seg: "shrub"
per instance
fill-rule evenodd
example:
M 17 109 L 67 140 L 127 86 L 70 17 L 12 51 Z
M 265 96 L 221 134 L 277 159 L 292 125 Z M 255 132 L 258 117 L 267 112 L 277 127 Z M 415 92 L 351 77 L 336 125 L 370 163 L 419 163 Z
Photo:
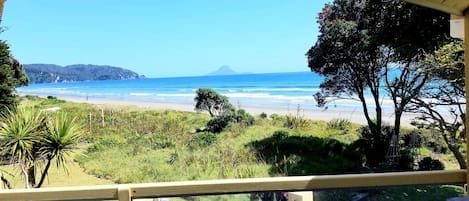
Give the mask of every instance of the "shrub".
M 60 99 L 55 98 L 57 97 L 51 96 L 47 96 L 47 99 L 43 100 L 41 104 L 44 105 L 50 105 L 54 104 L 65 103 L 65 101 Z
M 357 171 L 361 168 L 363 156 L 352 147 L 339 141 L 332 139 L 326 139 L 310 136 L 299 136 L 291 135 L 286 131 L 280 130 L 274 132 L 272 136 L 258 141 L 254 141 L 249 144 L 258 155 L 259 159 L 264 161 L 268 164 L 272 165 L 269 171 L 271 175 L 285 175 L 294 176 L 316 174 L 332 174 Z
M 266 113 L 263 112 L 258 116 L 262 119 L 266 119 L 268 117 Z
M 166 137 L 170 135 L 155 135 L 153 136 L 152 136 L 148 139 L 151 145 L 152 149 L 162 149 L 174 147 L 174 144 Z
M 32 101 L 40 99 L 40 97 L 39 96 L 31 95 L 25 95 L 24 97 L 28 100 L 32 100 Z
M 288 137 L 289 133 L 290 132 L 282 130 L 278 130 L 274 132 L 272 136 L 273 138 L 278 139 L 286 139 L 284 138 Z
M 436 159 L 432 159 L 431 157 L 426 157 L 419 161 L 418 163 L 419 167 L 418 169 L 419 171 L 432 170 L 443 170 L 444 168 L 444 164 L 440 161 Z
M 253 116 L 246 112 L 246 111 L 242 109 L 235 111 L 235 115 L 234 117 L 237 123 L 239 123 L 245 126 L 250 126 L 254 124 L 254 120 L 255 120 Z
M 327 124 L 327 128 L 330 129 L 334 129 L 339 130 L 343 132 L 343 134 L 346 134 L 349 130 L 350 129 L 352 124 L 349 120 L 345 119 L 331 119 Z
M 216 142 L 218 138 L 217 137 L 218 135 L 208 132 L 204 132 L 206 133 L 200 133 L 192 135 L 191 145 L 193 146 L 202 147 L 206 147 Z
M 358 131 L 360 139 L 354 142 L 353 145 L 354 146 L 361 151 L 360 152 L 366 156 L 366 161 L 367 165 L 372 167 L 376 167 L 383 162 L 384 162 L 386 154 L 389 148 L 390 136 L 392 136 L 393 131 L 394 127 L 390 126 L 383 126 L 382 129 L 381 135 L 375 134 L 377 133 L 372 133 L 368 126 L 363 126 Z
M 207 124 L 207 131 L 214 133 L 219 133 L 225 129 L 233 120 L 232 116 L 229 116 L 223 115 L 221 116 L 217 116 L 211 119 Z
M 406 147 L 414 147 L 412 148 L 421 147 L 422 145 L 422 143 L 423 139 L 421 133 L 418 131 L 415 130 L 408 133 L 403 134 L 402 137 L 403 142 Z
M 273 113 L 275 114 L 271 114 L 270 117 L 272 120 L 277 121 L 284 121 L 286 119 L 285 116 L 284 116 L 277 114 Z
M 311 127 L 311 123 L 305 118 L 301 116 L 294 116 L 290 115 L 286 117 L 285 126 L 286 127 L 290 129 L 307 129 Z

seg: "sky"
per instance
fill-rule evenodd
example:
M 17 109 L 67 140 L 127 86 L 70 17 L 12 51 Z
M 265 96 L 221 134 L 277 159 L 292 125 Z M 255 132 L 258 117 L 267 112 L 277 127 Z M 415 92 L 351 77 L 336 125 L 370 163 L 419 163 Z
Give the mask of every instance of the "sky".
M 24 64 L 41 63 L 64 65 L 83 64 L 111 65 L 126 68 L 149 77 L 197 76 L 207 74 L 226 64 L 238 72 L 263 73 L 308 71 L 305 52 L 316 42 L 318 32 L 317 15 L 328 0 L 112 0 L 6 0 L 1 26 L 7 30 L 0 34 L 0 39 L 5 40 L 11 47 L 12 54 Z

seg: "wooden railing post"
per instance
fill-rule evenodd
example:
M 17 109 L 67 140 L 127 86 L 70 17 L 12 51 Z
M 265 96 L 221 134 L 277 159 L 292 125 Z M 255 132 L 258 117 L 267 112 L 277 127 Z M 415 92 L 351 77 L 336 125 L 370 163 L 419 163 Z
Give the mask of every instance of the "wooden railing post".
M 117 196 L 119 201 L 132 201 L 132 192 L 130 187 L 126 186 L 119 186 L 117 192 Z
M 314 196 L 313 191 L 303 191 L 299 192 L 290 192 L 288 195 L 288 200 L 297 201 L 314 201 Z
M 6 0 L 0 0 L 0 23 L 2 21 L 3 13 L 4 3 L 5 5 Z
M 469 112 L 469 108 L 467 103 L 469 103 L 469 94 L 468 96 L 469 88 L 469 36 L 469 11 L 464 12 L 464 55 L 465 69 L 464 67 L 465 75 L 465 80 L 466 102 L 466 114 L 465 121 L 466 119 L 465 125 L 466 147 L 466 185 L 468 185 L 469 183 L 469 168 L 467 167 L 469 164 L 469 159 L 468 155 L 469 151 L 469 117 L 468 119 Z M 467 189 L 466 192 L 467 194 Z

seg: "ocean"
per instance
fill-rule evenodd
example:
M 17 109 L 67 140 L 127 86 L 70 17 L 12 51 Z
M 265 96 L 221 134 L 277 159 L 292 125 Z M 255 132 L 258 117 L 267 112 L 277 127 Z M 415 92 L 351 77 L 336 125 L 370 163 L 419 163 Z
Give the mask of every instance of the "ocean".
M 199 88 L 211 88 L 223 95 L 227 96 L 232 104 L 238 107 L 258 107 L 290 109 L 295 110 L 299 107 L 302 109 L 318 109 L 312 95 L 320 91 L 319 86 L 323 79 L 321 76 L 311 72 L 295 72 L 289 73 L 245 74 L 218 76 L 179 77 L 165 78 L 151 78 L 136 80 L 112 80 L 58 83 L 38 84 L 32 84 L 28 86 L 16 89 L 21 94 L 27 94 L 44 96 L 69 97 L 86 100 L 91 99 L 106 99 L 122 101 L 192 104 L 194 103 L 195 91 Z M 361 105 L 358 101 L 350 100 L 340 100 L 332 103 L 327 107 L 330 109 L 351 111 L 354 110 L 361 110 Z

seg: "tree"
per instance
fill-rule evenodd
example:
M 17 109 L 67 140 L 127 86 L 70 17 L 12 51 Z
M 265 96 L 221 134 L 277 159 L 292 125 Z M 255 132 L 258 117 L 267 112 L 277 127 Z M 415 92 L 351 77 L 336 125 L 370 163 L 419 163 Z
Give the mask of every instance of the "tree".
M 20 107 L 15 110 L 8 110 L 3 116 L 0 125 L 0 145 L 2 149 L 0 153 L 5 156 L 9 157 L 10 163 L 17 165 L 23 177 L 26 189 L 32 187 L 37 188 L 41 187 L 48 173 L 52 161 L 56 161 L 57 166 L 63 166 L 67 160 L 67 156 L 74 150 L 82 134 L 80 126 L 76 119 L 67 117 L 65 114 L 56 115 L 55 118 L 47 117 L 41 112 L 30 108 L 24 108 Z M 36 183 L 36 171 L 40 172 L 40 178 L 39 183 Z M 41 171 L 38 164 L 46 164 Z M 2 176 L 2 181 L 7 184 L 10 183 Z
M 23 108 L 18 108 L 17 111 L 10 110 L 4 115 L 0 124 L 0 144 L 2 148 L 2 155 L 10 157 L 10 163 L 17 164 L 22 174 L 26 188 L 30 188 L 30 183 L 28 173 L 29 168 L 34 165 L 36 152 L 34 151 L 39 140 L 40 132 L 39 128 L 43 120 L 43 116 L 40 112 L 32 110 L 27 110 Z
M 467 165 L 463 154 L 464 150 L 461 144 L 465 142 L 466 116 L 465 112 L 466 102 L 464 67 L 464 63 L 463 59 L 464 51 L 462 41 L 456 41 L 448 43 L 433 53 L 427 55 L 426 59 L 423 60 L 419 70 L 427 72 L 430 78 L 429 83 L 420 91 L 419 95 L 411 100 L 412 104 L 408 111 L 422 114 L 413 124 L 417 126 L 434 130 L 440 133 L 445 143 L 453 154 L 458 162 L 461 169 L 466 169 Z
M 233 110 L 234 108 L 229 102 L 227 97 L 219 94 L 214 90 L 209 88 L 199 88 L 196 92 L 196 96 L 194 99 L 195 103 L 196 101 L 195 110 L 198 111 L 207 111 L 210 115 L 212 117 L 221 115 L 225 112 Z
M 14 59 L 10 53 L 9 47 L 5 41 L 0 41 L 0 101 L 0 112 L 16 107 L 18 102 L 17 97 L 14 93 L 15 88 L 18 87 L 23 86 L 28 84 L 28 79 L 23 69 L 21 64 L 15 59 Z
M 410 101 L 424 85 L 427 78 L 425 74 L 414 70 L 423 53 L 436 48 L 446 36 L 446 29 L 440 24 L 446 24 L 448 18 L 441 13 L 417 7 L 398 0 L 382 1 L 365 0 L 361 1 L 336 0 L 332 3 L 326 5 L 318 17 L 318 22 L 320 26 L 320 34 L 316 43 L 306 54 L 309 68 L 314 72 L 324 76 L 324 81 L 320 84 L 321 92 L 314 95 L 319 106 L 323 106 L 332 100 L 330 97 L 355 99 L 361 102 L 364 115 L 370 130 L 375 135 L 377 140 L 381 142 L 382 126 L 382 99 L 388 94 L 394 102 L 395 120 L 394 135 L 399 136 L 400 119 L 403 112 Z M 419 32 L 413 31 L 414 27 L 423 27 Z M 372 100 L 367 100 L 368 93 Z
M 46 134 L 42 138 L 39 145 L 39 152 L 42 159 L 46 161 L 46 164 L 42 172 L 41 177 L 39 182 L 36 186 L 37 188 L 41 187 L 48 173 L 49 168 L 53 160 L 55 161 L 57 166 L 62 166 L 63 168 L 70 158 L 70 154 L 74 152 L 75 149 L 77 149 L 77 144 L 82 136 L 83 135 L 83 131 L 81 126 L 76 118 L 67 117 L 66 113 L 61 113 L 55 116 L 55 118 L 47 122 L 47 127 Z

